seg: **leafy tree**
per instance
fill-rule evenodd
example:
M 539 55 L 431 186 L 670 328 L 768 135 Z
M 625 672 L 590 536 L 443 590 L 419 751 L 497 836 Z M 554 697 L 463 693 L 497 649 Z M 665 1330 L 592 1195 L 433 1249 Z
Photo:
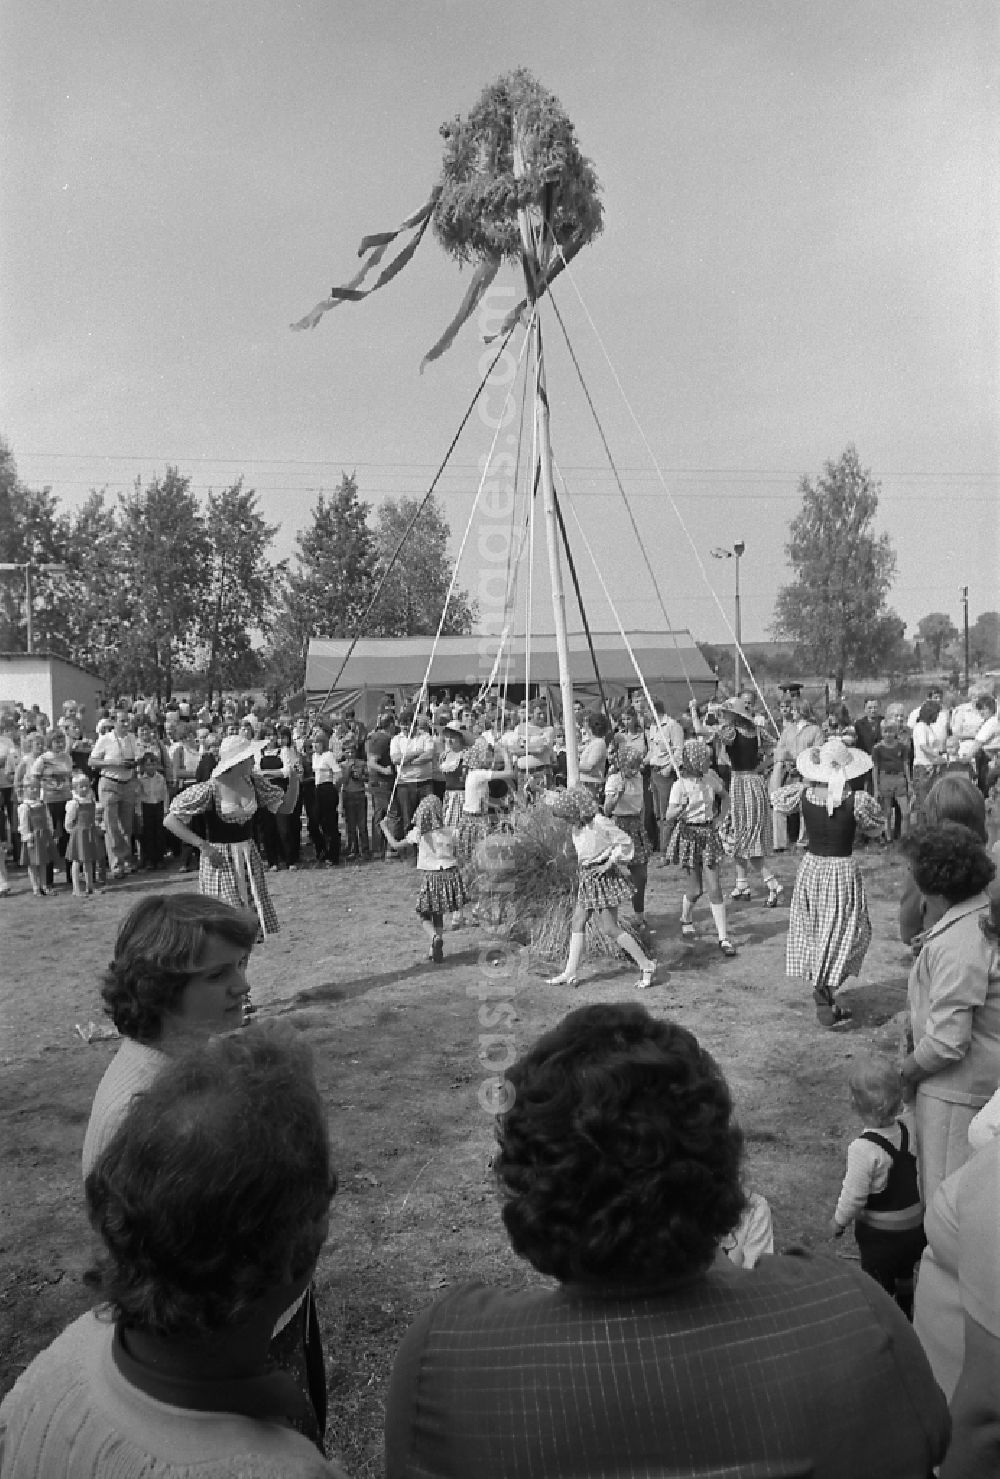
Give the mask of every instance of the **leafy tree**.
M 20 481 L 12 452 L 5 442 L 0 439 L 0 563 L 24 564 L 29 562 L 39 567 L 63 563 L 66 553 L 67 523 L 58 510 L 58 501 L 49 489 L 31 490 Z M 27 647 L 26 583 L 23 571 L 0 571 L 0 650 L 21 650 Z M 31 572 L 33 645 L 37 649 L 53 647 L 64 651 L 59 604 L 54 595 L 54 577 L 40 567 Z
M 209 491 L 205 528 L 208 545 L 210 598 L 201 609 L 197 624 L 198 640 L 207 653 L 205 668 L 209 703 L 216 688 L 249 686 L 260 676 L 261 660 L 252 640 L 269 632 L 276 594 L 276 570 L 266 556 L 279 526 L 267 524 L 257 508 L 257 493 L 243 487 L 243 478 L 217 495 Z
M 959 637 L 959 632 L 949 616 L 944 613 L 933 612 L 921 619 L 917 625 L 917 630 L 923 646 L 930 649 L 935 667 L 940 665 L 943 650 Z
M 878 486 L 861 464 L 856 449 L 850 445 L 836 463 L 826 462 L 822 476 L 814 482 L 807 477 L 800 479 L 803 507 L 792 523 L 785 553 L 796 578 L 778 592 L 772 634 L 794 640 L 800 660 L 834 676 L 837 694 L 841 695 L 848 670 L 860 675 L 878 670 L 901 639 L 900 619 L 886 605 L 897 561 L 889 537 L 873 533 L 878 504 Z
M 995 665 L 1000 659 L 1000 612 L 990 611 L 981 614 L 970 628 L 970 651 L 977 666 Z
M 119 500 L 120 589 L 117 604 L 119 646 L 118 681 L 129 689 L 152 690 L 158 698 L 170 697 L 174 667 L 193 658 L 203 608 L 210 597 L 210 546 L 203 519 L 190 486 L 190 478 L 169 466 L 163 478 L 156 478 L 144 489 L 138 479 L 132 496 Z
M 319 494 L 310 525 L 297 535 L 296 568 L 288 572 L 281 595 L 273 637 L 266 656 L 265 682 L 275 693 L 286 693 L 300 688 L 304 679 L 306 653 L 310 637 L 346 637 L 356 633 L 374 590 L 376 555 L 374 539 L 368 521 L 370 507 L 360 499 L 355 475 L 344 474 L 333 495 Z
M 450 528 L 432 496 L 407 537 L 372 616 L 371 634 L 389 637 L 435 634 L 441 619 L 454 569 L 447 550 Z M 420 505 L 417 499 L 386 500 L 378 509 L 376 523 L 379 579 L 384 571 Z M 442 634 L 450 635 L 470 633 L 478 613 L 467 592 L 456 584 L 449 603 Z

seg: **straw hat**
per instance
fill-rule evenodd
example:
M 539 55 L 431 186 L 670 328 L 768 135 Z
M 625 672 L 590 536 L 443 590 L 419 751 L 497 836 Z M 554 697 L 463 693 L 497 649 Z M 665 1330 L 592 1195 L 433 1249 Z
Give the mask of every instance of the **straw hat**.
M 716 712 L 723 721 L 729 723 L 740 733 L 748 737 L 755 737 L 757 733 L 757 727 L 751 710 L 749 696 L 741 695 L 728 699 L 717 707 Z
M 807 781 L 828 786 L 827 809 L 831 813 L 842 800 L 849 781 L 865 774 L 872 769 L 873 761 L 869 755 L 859 749 L 848 746 L 840 736 L 833 736 L 820 747 L 815 747 L 805 751 L 796 759 L 796 766 L 800 775 Z
M 257 763 L 264 746 L 262 740 L 248 741 L 238 736 L 226 736 L 221 741 L 218 760 L 212 772 L 212 779 L 216 779 L 250 759 Z

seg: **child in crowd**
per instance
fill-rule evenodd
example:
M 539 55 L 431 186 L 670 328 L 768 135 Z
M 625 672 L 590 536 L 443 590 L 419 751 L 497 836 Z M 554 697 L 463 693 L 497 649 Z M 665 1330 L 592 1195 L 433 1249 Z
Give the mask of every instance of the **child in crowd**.
M 909 830 L 911 777 L 909 747 L 902 739 L 898 719 L 886 717 L 882 725 L 881 738 L 873 745 L 872 752 L 874 771 L 874 792 L 883 814 L 886 841 L 892 841 L 894 836 L 907 837 Z M 898 814 L 898 830 L 894 824 Z
M 640 968 L 639 990 L 652 987 L 656 966 L 655 961 L 647 956 L 638 942 L 618 921 L 618 907 L 632 896 L 632 884 L 627 868 L 635 852 L 631 838 L 600 812 L 595 798 L 588 788 L 580 785 L 553 794 L 552 813 L 570 824 L 579 866 L 579 883 L 577 899 L 572 918 L 569 952 L 565 968 L 560 974 L 549 979 L 548 984 L 579 985 L 577 973 L 584 954 L 587 920 L 595 913 L 603 930 Z
M 344 761 L 344 776 L 341 791 L 346 837 L 345 858 L 368 861 L 370 857 L 368 829 L 368 798 L 367 785 L 368 767 L 366 761 L 355 757 Z
M 414 814 L 411 829 L 400 842 L 393 838 L 387 819 L 381 824 L 388 848 L 397 853 L 408 846 L 417 846 L 417 871 L 422 875 L 416 908 L 423 929 L 431 943 L 430 957 L 436 964 L 444 960 L 443 925 L 445 912 L 460 913 L 469 896 L 457 864 L 455 830 L 444 826 L 441 802 L 436 796 L 426 796 L 419 803 Z
M 865 1059 L 850 1074 L 849 1082 L 852 1105 L 865 1128 L 848 1146 L 846 1175 L 830 1228 L 833 1237 L 841 1237 L 853 1219 L 862 1268 L 892 1296 L 908 1318 L 912 1318 L 914 1270 L 924 1249 L 923 1208 L 918 1187 L 917 1162 L 911 1147 L 914 1132 L 912 1116 L 900 1113 L 903 1100 L 899 1066 L 882 1059 Z
M 667 853 L 669 862 L 679 863 L 691 879 L 682 899 L 681 932 L 683 939 L 693 939 L 696 932 L 692 917 L 693 907 L 706 887 L 721 952 L 732 958 L 737 952 L 727 933 L 726 907 L 722 893 L 719 869 L 724 854 L 715 809 L 717 799 L 721 806 L 720 819 L 728 812 L 729 799 L 719 777 L 710 767 L 711 751 L 705 739 L 700 737 L 684 741 L 679 778 L 671 786 L 665 820 L 668 825 L 676 822 Z
M 69 838 L 66 857 L 71 867 L 73 893 L 76 898 L 95 894 L 95 871 L 101 855 L 102 842 L 97 823 L 97 806 L 89 780 L 84 772 L 76 771 L 72 778 L 72 797 L 66 808 L 66 825 Z
M 140 760 L 139 783 L 141 798 L 141 829 L 140 833 L 141 867 L 154 870 L 158 869 L 163 858 L 165 838 L 163 823 L 165 810 L 169 802 L 168 789 L 164 775 L 158 768 L 156 755 L 151 751 L 147 751 Z
M 47 807 L 41 799 L 41 779 L 29 772 L 22 780 L 22 800 L 18 809 L 18 829 L 22 842 L 21 865 L 26 866 L 34 895 L 43 896 L 50 892 L 45 881 L 47 867 L 58 858 L 51 818 Z
M 628 868 L 632 884 L 632 901 L 635 926 L 640 935 L 649 937 L 651 933 L 645 916 L 645 897 L 647 884 L 649 848 L 644 822 L 644 797 L 641 770 L 643 755 L 638 749 L 624 739 L 611 754 L 604 795 L 604 812 L 632 841 L 634 850 Z

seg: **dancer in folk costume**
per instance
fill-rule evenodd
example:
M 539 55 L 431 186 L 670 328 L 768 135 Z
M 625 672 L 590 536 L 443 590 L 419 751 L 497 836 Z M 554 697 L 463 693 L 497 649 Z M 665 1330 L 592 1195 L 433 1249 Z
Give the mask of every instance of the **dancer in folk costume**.
M 457 834 L 453 828 L 445 826 L 440 799 L 435 796 L 426 796 L 417 805 L 410 831 L 399 842 L 393 838 L 386 822 L 382 825 L 387 844 L 394 852 L 409 846 L 417 846 L 417 870 L 421 880 L 416 908 L 423 929 L 430 941 L 430 957 L 436 964 L 444 960 L 443 925 L 445 913 L 460 914 L 469 895 L 457 863 Z
M 648 989 L 653 983 L 656 965 L 630 933 L 618 924 L 618 907 L 632 896 L 632 883 L 627 869 L 635 853 L 631 837 L 601 812 L 590 790 L 579 785 L 557 793 L 551 804 L 552 814 L 570 823 L 580 871 L 578 895 L 572 918 L 569 954 L 564 970 L 547 983 L 578 986 L 578 971 L 584 954 L 587 920 L 596 913 L 602 928 L 640 968 L 639 989 Z
M 645 801 L 642 772 L 644 752 L 637 747 L 630 736 L 621 735 L 616 748 L 611 752 L 605 787 L 604 813 L 633 841 L 633 855 L 627 866 L 632 884 L 632 901 L 635 926 L 642 936 L 649 937 L 651 933 L 645 915 L 645 896 L 648 877 L 649 846 L 644 814 Z
M 876 837 L 882 832 L 882 815 L 877 800 L 865 791 L 851 791 L 849 782 L 871 770 L 871 757 L 834 736 L 822 746 L 805 751 L 797 760 L 798 772 L 806 783 L 799 803 L 809 838 L 809 849 L 799 866 L 792 898 L 786 954 L 786 972 L 789 977 L 802 977 L 811 982 L 819 1024 L 833 1028 L 850 1021 L 850 1013 L 835 1002 L 835 993 L 847 978 L 859 972 L 871 942 L 872 931 L 863 879 L 852 854 L 857 829 Z
M 496 746 L 482 735 L 473 742 L 464 755 L 465 770 L 462 808 L 458 828 L 457 848 L 459 861 L 464 869 L 474 869 L 478 845 L 491 829 L 493 819 L 489 808 L 491 782 L 513 780 L 514 773 L 508 752 L 500 745 Z
M 22 780 L 22 800 L 18 809 L 18 830 L 22 841 L 21 864 L 27 868 L 34 896 L 43 896 L 51 892 L 46 883 L 46 868 L 59 857 L 48 807 L 41 799 L 41 779 L 30 771 Z
M 83 771 L 76 771 L 72 777 L 72 797 L 66 808 L 65 819 L 68 836 L 66 860 L 71 866 L 73 893 L 76 898 L 95 894 L 95 870 L 103 855 L 103 839 L 97 824 L 97 805 L 89 779 Z
M 729 958 L 738 954 L 727 933 L 726 905 L 723 898 L 719 870 L 723 855 L 719 824 L 715 816 L 716 800 L 720 802 L 723 823 L 728 812 L 729 798 L 718 775 L 710 766 L 711 754 L 707 740 L 699 737 L 684 742 L 681 757 L 680 775 L 671 788 L 665 819 L 668 824 L 675 823 L 668 850 L 668 861 L 678 863 L 692 877 L 682 899 L 681 935 L 691 941 L 696 935 L 692 909 L 704 890 L 707 892 L 721 952 Z
M 443 809 L 444 825 L 457 830 L 461 822 L 465 796 L 465 781 L 467 765 L 467 751 L 471 743 L 471 737 L 457 721 L 449 721 L 441 731 L 443 747 L 438 766 L 444 786 Z
M 298 770 L 292 769 L 284 792 L 253 769 L 262 748 L 260 742 L 246 742 L 238 736 L 228 736 L 221 742 L 219 758 L 208 780 L 189 787 L 177 795 L 163 824 L 167 830 L 200 852 L 199 892 L 237 907 L 249 907 L 257 912 L 261 938 L 278 933 L 278 919 L 267 888 L 262 860 L 253 838 L 253 820 L 259 809 L 286 816 L 295 809 L 299 784 Z M 201 837 L 188 825 L 196 816 L 204 816 L 206 836 Z
M 731 896 L 734 900 L 751 898 L 749 869 L 759 872 L 767 891 L 767 907 L 775 908 L 784 890 L 767 862 L 767 835 L 770 828 L 770 810 L 768 784 L 759 770 L 762 755 L 760 732 L 754 720 L 750 695 L 742 694 L 719 706 L 717 713 L 719 721 L 718 738 L 728 755 L 731 772 L 729 792 L 730 805 L 720 831 L 724 851 L 735 860 L 737 876 Z

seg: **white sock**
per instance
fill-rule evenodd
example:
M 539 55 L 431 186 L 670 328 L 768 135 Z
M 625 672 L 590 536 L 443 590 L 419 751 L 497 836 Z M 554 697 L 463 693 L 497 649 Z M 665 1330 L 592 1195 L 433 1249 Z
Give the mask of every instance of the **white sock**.
M 726 914 L 726 907 L 725 903 L 715 904 L 714 902 L 710 906 L 713 918 L 718 935 L 720 941 L 727 939 Z

